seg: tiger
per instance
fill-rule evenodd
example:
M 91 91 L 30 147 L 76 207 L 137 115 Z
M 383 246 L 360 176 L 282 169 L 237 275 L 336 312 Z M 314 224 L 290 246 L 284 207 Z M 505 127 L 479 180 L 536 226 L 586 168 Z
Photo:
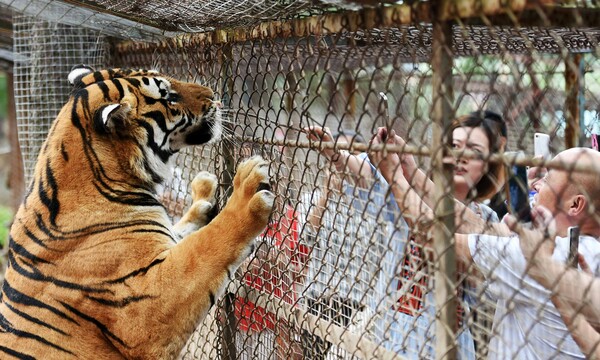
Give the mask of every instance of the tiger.
M 174 359 L 179 355 L 187 340 L 221 295 L 238 267 L 253 250 L 253 240 L 266 229 L 275 198 L 269 177 L 269 163 L 260 157 L 251 157 L 240 163 L 233 180 L 233 191 L 220 212 L 214 214 L 218 181 L 214 174 L 202 170 L 191 182 L 193 204 L 177 224 L 173 224 L 155 189 L 170 173 L 170 159 L 186 146 L 216 143 L 223 135 L 222 105 L 209 87 L 177 80 L 153 70 L 106 69 L 97 71 L 88 66 L 77 66 L 67 76 L 74 89 L 51 127 L 39 153 L 30 185 L 11 227 L 7 251 L 8 262 L 0 297 L 0 359 Z

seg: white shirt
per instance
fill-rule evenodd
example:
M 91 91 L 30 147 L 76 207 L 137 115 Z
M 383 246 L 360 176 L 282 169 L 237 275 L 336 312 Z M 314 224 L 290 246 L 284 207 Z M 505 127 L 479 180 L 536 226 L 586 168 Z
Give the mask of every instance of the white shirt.
M 514 236 L 509 238 L 484 235 L 469 235 L 468 244 L 473 260 L 486 279 L 487 293 L 489 297 L 498 301 L 494 319 L 492 339 L 490 344 L 489 359 L 581 359 L 585 358 L 572 338 L 558 311 L 552 303 L 550 297 L 551 293 L 533 279 L 526 275 L 526 261 L 521 251 L 518 237 Z M 578 249 L 592 269 L 597 269 L 600 262 L 600 243 L 597 239 L 587 236 L 581 236 Z M 569 243 L 568 238 L 557 237 L 553 259 L 564 263 L 568 255 Z

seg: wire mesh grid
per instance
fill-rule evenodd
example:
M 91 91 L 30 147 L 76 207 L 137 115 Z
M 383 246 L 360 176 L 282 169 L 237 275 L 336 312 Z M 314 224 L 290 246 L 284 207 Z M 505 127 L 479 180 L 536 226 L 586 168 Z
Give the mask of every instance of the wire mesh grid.
M 201 324 L 181 353 L 181 358 L 277 358 L 308 359 L 433 358 L 448 350 L 448 358 L 581 357 L 588 352 L 570 334 L 548 290 L 525 275 L 525 263 L 516 238 L 464 235 L 470 261 L 464 261 L 457 246 L 458 272 L 439 259 L 455 250 L 448 229 L 435 225 L 442 233 L 431 232 L 431 225 L 450 219 L 458 234 L 493 232 L 506 209 L 503 205 L 509 186 L 498 186 L 504 175 L 492 169 L 502 149 L 527 153 L 518 163 L 532 165 L 534 132 L 550 134 L 550 150 L 556 154 L 567 144 L 583 144 L 591 134 L 599 132 L 595 53 L 574 54 L 567 51 L 596 49 L 595 28 L 581 30 L 524 28 L 513 15 L 509 27 L 473 26 L 458 19 L 446 34 L 455 42 L 441 42 L 442 54 L 435 53 L 436 31 L 425 24 L 289 37 L 267 36 L 249 41 L 218 42 L 184 37 L 155 44 L 128 42 L 116 46 L 109 63 L 102 52 L 91 59 L 99 66 L 150 67 L 180 79 L 206 83 L 215 89 L 226 106 L 226 137 L 221 145 L 187 150 L 176 157 L 172 177 L 158 191 L 175 221 L 191 203 L 189 185 L 199 169 L 215 172 L 221 181 L 221 207 L 229 191 L 236 164 L 255 153 L 270 160 L 270 173 L 277 192 L 277 204 L 268 228 L 257 240 L 256 252 L 241 266 L 224 296 Z M 21 124 L 31 111 L 30 98 L 40 99 L 36 112 L 52 103 L 41 123 L 21 125 L 25 158 L 35 155 L 47 130 L 47 117 L 57 113 L 67 95 L 49 99 L 38 94 L 23 93 L 18 109 Z M 451 119 L 480 109 L 497 112 L 509 128 L 504 141 L 498 128 L 482 149 L 473 144 L 479 125 L 450 126 Z M 402 154 L 403 176 L 414 192 L 404 189 L 402 198 L 390 184 L 385 160 L 377 166 L 378 153 Z M 99 36 L 91 34 L 81 53 L 67 60 L 47 58 L 30 66 L 45 69 L 67 63 L 57 71 L 63 79 L 71 66 L 99 45 Z M 439 162 L 449 148 L 463 149 L 466 142 L 468 151 L 455 166 L 457 174 Z M 596 275 L 598 246 L 582 237 L 582 252 Z M 383 151 L 372 142 L 393 131 L 408 143 L 407 147 L 392 143 Z M 468 178 L 478 160 L 482 176 L 495 175 L 487 189 L 474 186 L 481 180 Z M 38 88 L 24 68 L 17 87 L 22 92 Z M 417 193 L 431 208 L 414 210 L 411 194 Z M 576 113 L 564 105 L 574 96 L 586 102 Z M 457 199 L 465 207 L 441 207 L 443 197 Z M 335 145 L 316 133 L 321 127 L 330 129 Z M 26 22 L 15 40 L 32 40 Z M 442 73 L 435 59 L 446 58 L 449 73 Z M 446 187 L 427 187 L 427 178 L 441 183 L 445 175 Z M 566 252 L 564 234 L 559 235 L 560 261 Z M 490 201 L 490 189 L 500 194 L 500 201 Z M 581 183 L 574 171 L 566 183 Z M 594 190 L 578 188 L 589 200 Z M 486 16 L 477 19 L 481 25 L 493 23 Z M 439 103 L 446 101 L 446 113 L 436 110 Z M 568 166 L 564 157 L 553 166 Z M 441 342 L 447 329 L 450 342 Z M 556 198 L 563 190 L 551 189 Z M 409 153 L 419 154 L 412 163 Z
M 19 55 L 14 60 L 15 103 L 18 121 L 19 140 L 23 155 L 23 159 L 26 176 L 26 184 L 30 181 L 40 148 L 47 135 L 51 124 L 68 98 L 72 89 L 64 77 L 75 64 L 83 63 L 101 67 L 107 60 L 106 43 L 103 36 L 92 30 L 54 23 L 50 23 L 27 16 L 17 15 L 13 17 L 14 35 L 14 50 Z

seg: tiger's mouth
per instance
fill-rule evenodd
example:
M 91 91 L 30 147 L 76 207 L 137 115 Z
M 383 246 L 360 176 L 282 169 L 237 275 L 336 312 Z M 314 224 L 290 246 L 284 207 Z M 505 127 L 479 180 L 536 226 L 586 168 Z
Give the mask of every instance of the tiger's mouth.
M 194 121 L 196 124 L 189 127 L 189 128 L 185 133 L 183 141 L 183 146 L 205 145 L 217 142 L 221 139 L 223 130 L 222 127 L 222 122 L 220 112 L 218 108 L 212 108 L 211 111 L 205 114 L 198 119 Z
M 214 142 L 218 140 L 213 133 L 213 123 L 212 119 L 210 120 L 201 122 L 201 124 L 192 129 L 185 137 L 185 143 L 188 145 L 199 145 L 206 144 L 212 141 Z

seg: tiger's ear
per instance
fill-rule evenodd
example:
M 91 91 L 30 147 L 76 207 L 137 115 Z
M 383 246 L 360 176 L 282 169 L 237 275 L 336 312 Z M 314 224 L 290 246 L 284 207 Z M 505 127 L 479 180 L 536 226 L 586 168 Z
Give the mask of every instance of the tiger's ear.
M 94 127 L 97 132 L 107 134 L 117 127 L 124 124 L 127 117 L 131 110 L 131 106 L 127 103 L 122 103 L 118 104 L 109 104 L 98 108 L 94 115 Z
M 80 64 L 82 65 L 77 65 L 72 68 L 68 76 L 68 80 L 70 84 L 76 88 L 82 87 L 81 86 L 81 79 L 88 74 L 89 74 L 95 71 L 92 67 L 91 67 L 87 65 Z

